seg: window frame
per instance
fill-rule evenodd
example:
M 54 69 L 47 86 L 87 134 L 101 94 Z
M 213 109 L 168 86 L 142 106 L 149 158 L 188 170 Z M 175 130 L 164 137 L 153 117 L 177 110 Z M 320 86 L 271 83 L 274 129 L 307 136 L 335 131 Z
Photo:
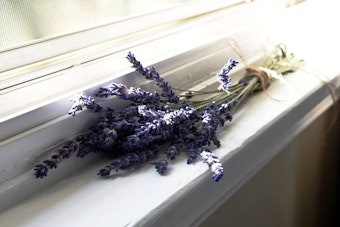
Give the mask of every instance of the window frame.
M 15 92 L 17 101 L 24 95 L 37 90 L 33 99 L 48 93 L 49 87 L 59 85 L 62 89 L 46 97 L 31 101 L 27 107 L 23 108 L 27 102 L 26 98 L 19 102 L 15 110 L 6 116 L 2 116 L 1 126 L 8 129 L 1 132 L 1 149 L 5 149 L 5 154 L 0 153 L 0 159 L 8 161 L 27 158 L 27 156 L 34 157 L 20 166 L 16 166 L 17 172 L 4 177 L 0 183 L 3 190 L 2 198 L 13 198 L 15 193 L 23 194 L 14 199 L 18 201 L 25 195 L 47 188 L 69 175 L 70 171 L 80 170 L 94 159 L 81 160 L 83 164 L 74 167 L 72 162 L 67 166 L 63 166 L 64 170 L 60 174 L 56 174 L 40 185 L 32 182 L 32 171 L 27 169 L 36 160 L 47 154 L 51 147 L 87 128 L 83 123 L 89 124 L 95 120 L 95 116 L 84 111 L 75 119 L 65 114 L 70 106 L 68 100 L 76 93 L 83 91 L 90 95 L 94 93 L 97 88 L 105 85 L 113 80 L 128 81 L 133 85 L 140 84 L 140 80 L 129 81 L 134 75 L 125 59 L 126 52 L 123 51 L 85 66 L 74 64 L 65 71 L 57 72 L 51 76 L 12 90 L 1 95 L 8 100 L 13 100 L 12 96 Z M 273 1 L 263 0 L 250 5 L 243 5 L 227 10 L 227 14 L 220 12 L 215 12 L 214 16 L 193 22 L 190 26 L 180 29 L 173 29 L 174 35 L 168 34 L 136 46 L 133 51 L 142 58 L 145 65 L 155 65 L 157 69 L 169 79 L 173 77 L 173 70 L 191 64 L 198 55 L 200 59 L 212 52 L 220 54 L 219 50 L 226 46 L 226 37 L 234 37 L 240 44 L 245 53 L 248 53 L 246 57 L 254 61 L 264 54 L 262 44 L 255 48 L 252 44 L 264 39 L 262 32 L 275 23 L 274 21 L 264 26 L 254 26 L 258 21 L 265 20 L 265 16 L 258 18 L 258 12 L 254 12 L 254 7 L 265 12 L 264 5 Z M 257 20 L 237 28 L 232 24 L 225 26 L 226 32 L 221 33 L 218 28 L 221 24 L 216 25 L 215 30 L 209 34 L 209 38 L 205 37 L 195 40 L 191 46 L 186 43 L 169 53 L 174 46 L 168 45 L 164 51 L 159 48 L 169 43 L 170 40 L 175 41 L 187 35 L 186 31 L 190 32 L 195 31 L 199 33 L 205 30 L 205 26 L 210 27 L 213 21 L 223 18 L 228 21 L 236 18 L 241 21 L 246 21 L 246 15 L 240 15 L 240 9 L 244 10 Z M 89 74 L 97 72 L 103 76 L 99 79 L 97 78 L 78 84 L 86 70 Z M 224 62 L 222 55 L 218 55 L 219 60 L 213 68 L 207 68 L 210 72 L 215 70 Z M 74 86 L 65 89 L 65 83 L 71 74 Z M 39 141 L 38 145 L 30 150 L 25 148 L 30 141 Z M 224 57 L 226 52 L 229 56 L 236 55 L 231 48 L 225 48 Z M 282 6 L 272 8 L 271 16 L 282 10 Z M 112 67 L 103 65 L 110 65 L 110 62 L 115 62 L 118 66 L 112 72 Z M 197 81 L 195 85 L 199 86 L 206 78 L 200 75 L 201 80 Z M 150 48 L 159 51 L 150 54 Z M 40 90 L 42 83 L 45 90 Z M 22 188 L 29 189 L 23 193 Z M 14 203 L 7 199 L 7 203 Z M 103 67 L 103 71 L 98 70 Z M 249 32 L 244 33 L 245 29 Z
M 186 20 L 226 8 L 234 5 L 241 4 L 244 0 L 229 0 L 227 1 L 213 0 L 213 2 L 207 2 L 203 0 L 197 0 L 188 3 L 180 4 L 177 6 L 143 15 L 132 17 L 126 19 L 79 31 L 35 40 L 13 47 L 7 48 L 0 50 L 0 82 L 1 80 L 0 90 L 20 84 L 41 77 L 45 74 L 50 74 L 54 72 L 66 69 L 75 65 L 108 55 L 111 55 L 123 49 L 129 49 L 151 40 L 159 38 L 156 34 L 161 32 L 165 29 Z M 39 75 L 33 75 L 29 73 L 43 68 L 48 68 L 45 66 L 55 66 Z M 70 59 L 67 64 L 59 64 Z
M 187 41 L 186 43 L 179 41 L 179 39 L 184 39 L 191 32 L 200 32 L 196 28 L 199 23 L 203 23 L 207 24 L 212 20 L 216 20 L 223 15 L 224 10 L 221 15 L 217 11 L 200 19 L 178 24 L 174 28 L 148 36 L 146 40 L 142 40 L 137 43 L 127 45 L 121 45 L 116 49 L 107 49 L 96 51 L 90 51 L 90 56 L 72 57 L 60 64 L 55 64 L 50 59 L 44 60 L 36 65 L 36 63 L 27 65 L 33 70 L 23 74 L 23 78 L 19 76 L 9 80 L 8 87 L 0 90 L 1 99 L 0 103 L 3 108 L 0 114 L 0 122 L 4 122 L 58 100 L 63 99 L 75 93 L 86 90 L 94 86 L 105 83 L 132 71 L 125 60 L 126 53 L 130 50 L 136 52 L 144 57 L 144 64 L 148 65 L 157 64 L 157 62 L 169 59 L 181 53 L 221 38 L 236 33 L 240 34 L 243 28 L 235 28 L 231 25 L 226 25 L 226 32 L 221 32 L 215 29 L 210 36 L 198 38 L 191 43 Z M 7 59 L 1 62 L 16 62 L 12 59 L 18 59 L 19 65 L 25 64 L 25 66 L 12 69 L 25 71 L 26 63 L 21 62 L 22 56 L 36 61 L 32 55 L 34 48 L 37 48 L 37 55 L 55 44 L 47 44 L 44 42 L 13 50 L 5 53 L 0 54 L 0 58 Z M 66 43 L 77 43 L 78 36 L 88 37 L 88 32 L 92 32 L 97 33 L 96 29 L 93 31 L 86 31 L 58 39 L 48 40 L 48 41 L 59 42 L 62 46 Z M 104 69 L 97 73 L 93 73 L 99 70 L 94 70 L 91 75 L 79 74 L 82 69 L 83 65 L 88 63 L 91 64 L 97 64 Z M 166 48 L 162 47 L 162 51 L 150 53 L 149 49 L 154 47 L 160 49 L 163 44 L 168 42 L 179 42 L 184 44 L 180 46 L 175 44 Z M 226 9 L 233 18 L 240 8 L 252 8 L 253 6 L 239 5 L 241 6 Z M 105 69 L 101 65 L 111 62 L 115 62 L 118 67 L 115 69 Z M 206 6 L 206 2 L 202 5 L 199 3 L 198 12 L 201 12 L 202 6 Z M 266 1 L 259 1 L 258 5 L 265 4 Z M 1 83 L 3 87 L 6 87 L 6 80 Z M 39 67 L 46 64 L 47 60 L 47 67 Z M 176 34 L 183 34 L 178 38 Z M 173 13 L 173 8 L 168 11 Z M 190 31 L 185 33 L 187 29 L 191 29 Z M 47 88 L 53 87 L 53 91 Z M 45 94 L 50 97 L 44 98 Z M 185 10 L 190 4 L 184 7 Z M 14 55 L 11 57 L 5 54 Z M 93 63 L 90 61 L 95 59 Z M 52 62 L 50 66 L 48 62 Z M 25 95 L 25 99 L 21 98 Z

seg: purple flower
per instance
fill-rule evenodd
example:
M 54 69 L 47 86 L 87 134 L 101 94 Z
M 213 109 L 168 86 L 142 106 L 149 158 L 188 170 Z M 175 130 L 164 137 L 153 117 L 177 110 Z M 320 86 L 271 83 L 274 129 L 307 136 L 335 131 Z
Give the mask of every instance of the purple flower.
M 130 51 L 127 56 L 127 58 L 130 62 L 135 70 L 142 75 L 147 79 L 156 81 L 158 87 L 162 89 L 161 97 L 163 97 L 167 99 L 165 100 L 171 103 L 175 103 L 175 104 L 179 102 L 179 98 L 173 91 L 171 87 L 159 74 L 155 69 L 153 66 L 152 66 L 148 68 L 144 68 L 142 64 L 135 57 Z
M 233 106 L 233 104 L 227 103 L 223 103 L 219 106 L 218 110 L 221 117 L 224 116 L 224 118 L 226 121 L 230 121 L 231 123 L 231 121 L 233 118 L 233 117 L 230 111 L 232 110 Z M 222 127 L 224 125 L 224 121 L 222 119 L 221 123 Z
M 220 112 L 218 106 L 216 106 L 214 102 L 207 107 L 203 110 L 202 119 L 202 129 L 201 134 L 199 137 L 201 140 L 202 146 L 208 145 L 211 140 L 216 146 L 220 146 L 220 143 L 216 136 L 216 131 L 218 127 L 219 126 L 223 126 L 225 120 L 221 117 Z M 206 143 L 202 142 L 206 139 Z
M 135 133 L 128 136 L 126 141 L 123 143 L 123 147 L 130 149 L 135 149 L 149 145 L 155 142 L 164 141 L 170 138 L 173 132 L 179 128 L 181 128 L 181 124 L 187 120 L 194 112 L 193 108 L 188 107 L 165 111 L 161 110 L 156 110 L 149 108 L 145 105 L 140 105 L 138 108 L 138 113 L 144 117 L 146 117 L 145 122 L 138 127 L 135 128 Z
M 168 125 L 177 123 L 177 124 L 183 121 L 185 121 L 195 112 L 193 108 L 188 106 L 185 108 L 180 108 L 175 110 L 171 110 L 166 112 L 163 117 L 163 119 Z
M 155 166 L 155 167 L 157 171 L 160 175 L 164 175 L 167 170 L 168 162 L 165 160 L 159 160 L 161 161 L 157 161 L 152 164 Z
M 146 79 L 153 80 L 153 76 L 151 75 L 150 71 L 143 67 L 141 63 L 135 57 L 133 53 L 129 52 L 126 58 L 128 59 L 128 60 L 132 65 L 131 67 L 135 69 L 135 70 L 146 78 Z
M 204 147 L 202 148 L 203 150 L 200 155 L 201 155 L 201 161 L 206 164 L 210 167 L 215 163 L 218 163 L 219 161 L 218 157 L 214 154 L 210 152 L 212 151 L 207 147 Z
M 138 108 L 138 113 L 141 115 L 150 119 L 158 118 L 162 116 L 163 114 L 164 116 L 164 111 L 157 110 L 157 111 L 151 108 L 146 105 L 139 105 Z
M 218 79 L 219 82 L 221 83 L 218 89 L 221 90 L 227 91 L 228 90 L 230 85 L 231 85 L 231 79 L 228 75 L 228 74 L 233 68 L 234 67 L 238 64 L 238 62 L 230 58 L 228 61 L 217 75 Z
M 82 110 L 83 110 L 84 107 L 86 107 L 94 112 L 99 112 L 102 108 L 100 105 L 96 104 L 94 99 L 91 97 L 86 96 L 82 93 L 77 95 L 72 99 L 70 100 L 74 103 L 73 104 L 69 112 L 70 115 L 75 116 L 76 113 Z
M 96 174 L 102 177 L 105 177 L 110 175 L 111 169 L 110 167 L 105 167 L 105 168 L 98 170 L 100 171 Z
M 159 150 L 159 146 L 154 146 L 152 149 L 141 151 L 134 153 L 128 153 L 125 155 L 119 158 L 114 160 L 108 165 L 99 171 L 97 175 L 103 176 L 101 177 L 109 176 L 112 170 L 114 170 L 117 172 L 121 169 L 125 169 L 134 166 L 139 165 L 144 163 L 148 160 L 153 157 L 157 154 Z
M 158 93 L 157 92 L 151 93 L 140 88 L 137 88 L 133 87 L 127 88 L 124 84 L 120 84 L 112 83 L 107 87 L 105 88 L 101 88 L 99 92 L 95 96 L 102 97 L 106 97 L 109 95 L 113 95 L 117 96 L 122 99 L 132 101 L 136 103 L 153 104 L 158 104 L 160 101 L 160 97 Z
M 210 149 L 206 147 L 204 147 L 202 152 L 201 153 L 201 161 L 206 164 L 211 168 L 211 170 L 213 173 L 212 179 L 216 182 L 217 182 L 222 179 L 223 175 L 223 168 L 217 156 L 211 153 Z
M 148 70 L 152 76 L 153 80 L 154 80 L 157 82 L 158 88 L 159 86 L 162 90 L 161 96 L 168 99 L 167 100 L 168 102 L 177 104 L 179 102 L 179 98 L 173 91 L 169 83 L 164 80 L 155 69 L 152 65 Z
M 36 178 L 43 178 L 47 176 L 48 171 L 49 167 L 48 169 L 47 165 L 43 164 L 39 164 L 37 165 L 36 165 L 34 169 Z
M 115 144 L 118 137 L 118 135 L 117 131 L 113 128 L 105 128 L 105 130 L 103 132 L 103 147 L 104 149 L 108 149 L 112 148 Z
M 178 150 L 177 150 L 176 146 L 169 146 L 165 151 L 166 154 L 168 159 L 170 159 L 172 161 L 176 159 L 176 155 L 178 154 Z
M 79 150 L 79 143 L 76 141 L 72 141 L 74 142 L 69 142 L 67 143 L 61 148 L 55 151 L 56 154 L 52 155 L 50 159 L 43 161 L 43 163 L 35 166 L 35 176 L 38 178 L 42 178 L 47 175 L 48 170 L 51 169 L 57 168 L 58 163 L 60 163 L 63 159 L 67 159 L 72 155 Z
M 128 106 L 122 110 L 122 116 L 124 119 L 128 119 L 133 118 L 138 114 L 138 111 L 139 105 L 135 104 L 132 104 Z
M 188 148 L 187 146 L 187 154 L 188 158 L 187 159 L 187 164 L 191 164 L 195 162 L 197 158 L 198 154 L 197 153 L 197 148 L 196 150 L 193 146 L 189 146 Z
M 223 178 L 223 168 L 221 164 L 222 163 L 214 163 L 213 165 L 212 163 L 211 170 L 213 173 L 212 179 L 216 182 L 217 182 Z
M 166 173 L 170 161 L 174 161 L 179 153 L 183 151 L 187 153 L 187 163 L 192 164 L 200 154 L 203 163 L 207 164 L 213 173 L 212 179 L 217 183 L 223 176 L 223 168 L 216 155 L 212 154 L 209 146 L 213 144 L 220 147 L 220 142 L 217 138 L 216 131 L 219 126 L 223 126 L 225 121 L 229 121 L 233 118 L 230 113 L 234 105 L 233 101 L 238 93 L 234 93 L 225 100 L 217 100 L 209 104 L 203 102 L 197 106 L 192 106 L 188 103 L 179 99 L 173 91 L 170 85 L 161 77 L 154 67 L 144 68 L 138 60 L 130 52 L 127 57 L 136 71 L 147 79 L 155 81 L 159 91 L 151 92 L 138 88 L 132 87 L 128 88 L 125 84 L 112 83 L 108 86 L 99 90 L 97 97 L 105 98 L 112 95 L 130 102 L 122 111 L 116 112 L 111 108 L 106 108 L 98 119 L 97 123 L 93 125 L 84 133 L 55 151 L 55 154 L 35 167 L 35 174 L 38 179 L 46 176 L 48 171 L 57 167 L 59 163 L 75 154 L 79 157 L 84 157 L 90 153 L 103 153 L 113 160 L 110 163 L 99 170 L 98 175 L 103 176 L 109 176 L 112 171 L 117 171 L 145 163 L 159 155 L 161 146 L 163 159 L 152 163 L 155 167 L 158 173 L 162 175 Z M 74 115 L 85 107 L 96 113 L 103 108 L 97 104 L 93 98 L 81 94 L 72 99 L 74 105 L 68 114 Z M 221 84 L 220 89 L 227 90 L 230 85 L 229 71 L 239 62 L 230 59 L 218 75 Z

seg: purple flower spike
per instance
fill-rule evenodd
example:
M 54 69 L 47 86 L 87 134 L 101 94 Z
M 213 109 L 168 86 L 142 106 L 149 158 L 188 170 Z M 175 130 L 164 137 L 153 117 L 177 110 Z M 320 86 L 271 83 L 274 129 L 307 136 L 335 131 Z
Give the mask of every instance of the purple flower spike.
M 201 161 L 206 164 L 210 167 L 215 163 L 218 163 L 219 162 L 218 157 L 214 154 L 210 152 L 210 148 L 209 151 L 203 150 L 201 153 Z
M 211 171 L 214 173 L 212 177 L 212 179 L 216 182 L 217 182 L 223 178 L 223 168 L 221 164 L 222 163 L 214 163 L 211 167 Z
M 35 166 L 35 170 L 34 168 L 36 178 L 43 178 L 47 176 L 48 168 L 46 165 L 42 164 L 39 164 Z
M 231 79 L 228 74 L 238 63 L 238 62 L 230 58 L 228 61 L 228 63 L 224 65 L 224 66 L 218 74 L 217 73 L 218 81 L 221 83 L 218 89 L 221 90 L 227 91 L 228 90 L 230 85 L 231 85 Z
M 161 160 L 153 163 L 154 164 L 157 171 L 160 175 L 164 175 L 167 170 L 168 162 L 165 160 Z
M 117 172 L 121 169 L 125 169 L 145 163 L 148 160 L 152 157 L 154 157 L 156 153 L 157 153 L 159 148 L 157 147 L 152 148 L 154 149 L 148 150 L 140 151 L 136 153 L 129 153 L 124 156 L 121 157 L 112 161 L 111 163 L 100 170 L 97 175 L 99 175 L 103 177 L 108 176 L 110 176 L 111 171 L 115 170 Z
M 73 104 L 69 112 L 70 115 L 75 116 L 76 113 L 80 111 L 85 107 L 88 109 L 92 110 L 94 112 L 99 112 L 102 108 L 100 105 L 96 104 L 94 99 L 92 97 L 86 96 L 82 93 L 77 95 L 71 100 L 73 103 Z
M 176 103 L 175 104 L 179 102 L 179 98 L 173 91 L 171 87 L 168 82 L 165 81 L 159 74 L 153 66 L 152 66 L 148 68 L 144 68 L 142 64 L 135 57 L 130 51 L 126 57 L 132 65 L 132 69 L 133 68 L 139 73 L 145 77 L 146 79 L 153 80 L 157 82 L 157 86 L 162 89 L 161 97 L 166 98 L 168 102 L 172 103 Z
M 101 88 L 99 92 L 95 95 L 98 97 L 105 98 L 109 96 L 109 95 L 113 95 L 117 96 L 122 99 L 132 101 L 136 103 L 153 104 L 158 104 L 160 100 L 160 95 L 156 92 L 152 93 L 144 90 L 140 88 L 131 87 L 129 88 L 127 87 L 123 84 L 111 83 L 108 87 L 104 88 Z
M 168 147 L 165 151 L 165 153 L 168 159 L 170 159 L 172 161 L 176 159 L 176 155 L 178 154 L 178 150 L 176 146 L 173 145 L 173 146 Z
M 203 150 L 201 153 L 201 161 L 206 164 L 211 168 L 211 170 L 213 173 L 212 179 L 216 182 L 217 182 L 222 179 L 223 175 L 223 169 L 222 165 L 219 161 L 218 157 L 214 154 L 210 152 L 210 149 L 206 147 L 207 148 L 203 148 Z

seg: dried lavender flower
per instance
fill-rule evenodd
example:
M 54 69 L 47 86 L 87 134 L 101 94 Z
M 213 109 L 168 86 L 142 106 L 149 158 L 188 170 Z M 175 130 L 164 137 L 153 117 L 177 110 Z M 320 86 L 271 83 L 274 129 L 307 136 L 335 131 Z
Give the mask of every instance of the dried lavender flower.
M 43 161 L 43 163 L 36 165 L 34 171 L 35 169 L 35 176 L 38 178 L 42 178 L 46 176 L 47 176 L 48 170 L 51 169 L 57 168 L 57 166 L 63 159 L 67 159 L 71 156 L 76 152 L 78 151 L 79 147 L 79 143 L 77 142 L 69 142 L 66 144 L 61 148 L 57 150 L 56 149 L 56 154 L 53 155 L 50 159 Z
M 119 158 L 114 160 L 108 165 L 99 171 L 97 175 L 99 175 L 103 177 L 109 176 L 111 172 L 111 171 L 115 170 L 117 173 L 120 169 L 124 169 L 139 165 L 144 163 L 157 154 L 159 150 L 159 146 L 154 146 L 153 149 L 141 151 L 135 152 L 137 153 L 129 153 Z
M 223 168 L 221 163 L 214 163 L 213 165 L 212 163 L 211 170 L 213 173 L 212 179 L 216 182 L 220 181 L 223 177 Z
M 82 158 L 91 153 L 103 153 L 111 159 L 111 163 L 99 170 L 98 175 L 103 177 L 110 176 L 113 172 L 151 162 L 159 174 L 164 175 L 168 168 L 169 162 L 174 162 L 179 152 L 187 152 L 187 164 L 193 164 L 200 155 L 202 163 L 206 163 L 213 173 L 212 178 L 216 183 L 223 178 L 223 168 L 218 158 L 211 150 L 211 145 L 220 146 L 220 142 L 217 137 L 217 129 L 232 120 L 232 114 L 240 103 L 249 96 L 269 86 L 269 79 L 263 87 L 262 79 L 269 77 L 267 73 L 268 69 L 284 73 L 295 70 L 298 64 L 293 55 L 287 55 L 285 47 L 280 47 L 266 58 L 262 68 L 248 70 L 244 78 L 232 85 L 228 74 L 239 63 L 230 58 L 217 75 L 220 84 L 219 91 L 215 92 L 210 98 L 198 101 L 188 100 L 180 100 L 171 87 L 159 74 L 153 67 L 144 68 L 131 52 L 126 57 L 131 63 L 133 68 L 146 79 L 154 81 L 160 91 L 149 92 L 140 88 L 128 87 L 123 84 L 113 83 L 106 87 L 99 90 L 96 96 L 104 99 L 112 95 L 128 101 L 129 105 L 117 112 L 111 107 L 104 109 L 96 103 L 94 98 L 85 96 L 83 93 L 72 99 L 73 104 L 69 114 L 74 115 L 85 108 L 97 112 L 102 111 L 102 115 L 98 119 L 97 123 L 89 127 L 87 131 L 64 145 L 60 149 L 56 149 L 50 158 L 35 166 L 35 177 L 40 178 L 46 177 L 50 169 L 57 168 L 60 163 L 74 155 Z M 207 93 L 200 91 L 187 91 L 186 98 Z M 153 161 L 157 156 L 163 156 L 157 161 Z
M 218 81 L 221 83 L 218 89 L 221 90 L 228 91 L 229 87 L 231 84 L 231 79 L 228 74 L 238 63 L 238 62 L 230 58 L 227 63 L 228 64 L 225 64 L 221 70 L 217 75 L 218 77 Z
M 161 161 L 157 161 L 152 164 L 155 166 L 155 167 L 157 171 L 160 175 L 164 175 L 168 168 L 168 164 L 167 160 L 159 160 Z
M 147 79 L 156 81 L 158 88 L 159 86 L 162 90 L 161 96 L 165 98 L 168 102 L 177 104 L 179 102 L 179 98 L 173 91 L 169 83 L 164 80 L 155 69 L 153 66 L 152 66 L 148 68 L 144 68 L 142 64 L 135 57 L 130 51 L 127 56 L 127 58 L 130 62 L 135 70 L 142 75 Z
M 218 158 L 215 154 L 211 153 L 211 151 L 209 148 L 205 147 L 204 147 L 202 152 L 201 153 L 201 161 L 206 164 L 211 168 L 211 170 L 213 173 L 212 179 L 216 182 L 217 182 L 222 179 L 223 175 L 223 168 Z
M 124 84 L 120 84 L 112 83 L 107 87 L 105 88 L 101 88 L 99 92 L 95 95 L 98 97 L 105 98 L 110 95 L 113 95 L 125 100 L 129 100 L 134 102 L 137 103 L 152 104 L 156 104 L 160 102 L 160 96 L 157 92 L 151 93 L 140 88 L 137 88 L 133 87 L 127 88 Z
M 69 112 L 69 114 L 74 116 L 77 112 L 82 111 L 84 107 L 86 107 L 94 112 L 99 112 L 102 108 L 101 106 L 97 104 L 93 98 L 85 95 L 82 93 L 78 95 L 77 95 L 72 99 L 70 100 L 74 103 L 73 104 Z

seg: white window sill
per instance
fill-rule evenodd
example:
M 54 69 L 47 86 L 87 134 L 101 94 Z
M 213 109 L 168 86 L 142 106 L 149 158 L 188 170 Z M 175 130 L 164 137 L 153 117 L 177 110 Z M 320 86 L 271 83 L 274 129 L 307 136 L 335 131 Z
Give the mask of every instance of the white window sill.
M 267 91 L 275 98 L 287 98 L 286 102 L 278 102 L 269 98 L 264 94 L 259 94 L 249 99 L 246 104 L 241 107 L 234 116 L 234 121 L 218 134 L 222 144 L 221 148 L 215 150 L 223 163 L 225 175 L 223 180 L 218 183 L 213 183 L 210 178 L 211 173 L 204 164 L 198 163 L 188 166 L 183 159 L 179 158 L 167 176 L 160 177 L 151 166 L 143 166 L 132 173 L 120 175 L 111 179 L 101 179 L 95 174 L 100 167 L 106 164 L 108 160 L 99 160 L 86 166 L 86 169 L 76 171 L 59 182 L 49 186 L 43 191 L 36 195 L 30 197 L 0 215 L 0 226 L 7 226 L 171 226 L 180 226 L 197 225 L 215 209 L 228 198 L 271 159 L 281 151 L 289 142 L 315 119 L 333 104 L 328 87 L 319 79 L 327 76 L 336 88 L 339 95 L 340 81 L 340 65 L 337 59 L 337 55 L 340 51 L 337 43 L 340 37 L 337 33 L 333 33 L 333 26 L 339 24 L 340 18 L 337 13 L 329 9 L 337 9 L 333 6 L 326 9 L 327 14 L 315 19 L 313 13 L 320 6 L 312 1 L 304 10 L 309 10 L 302 14 L 307 17 L 294 24 L 288 24 L 300 15 L 302 7 L 293 11 L 288 19 L 280 25 L 280 29 L 271 31 L 266 34 L 274 41 L 278 40 L 287 44 L 290 50 L 305 59 L 306 65 L 295 73 L 287 75 L 286 80 L 290 87 L 274 82 Z M 30 179 L 30 183 L 22 184 L 49 184 L 44 181 Z M 327 38 L 327 42 L 320 44 L 320 39 L 323 33 Z M 6 192 L 2 186 L 2 195 L 1 199 L 5 199 Z M 315 35 L 315 27 L 319 28 L 320 37 Z M 305 30 L 303 34 L 297 33 L 301 27 Z M 12 188 L 9 182 L 5 189 Z M 331 18 L 328 24 L 323 21 Z M 291 95 L 287 96 L 289 89 Z M 327 34 L 333 34 L 330 38 Z
M 220 157 L 223 163 L 225 174 L 224 179 L 218 183 L 213 183 L 210 178 L 211 174 L 204 164 L 198 163 L 189 167 L 181 157 L 176 162 L 168 175 L 163 177 L 159 176 L 151 166 L 144 166 L 131 173 L 104 180 L 95 175 L 98 169 L 106 163 L 102 161 L 88 165 L 84 171 L 75 173 L 54 185 L 0 215 L 0 225 L 5 226 L 36 226 L 41 224 L 49 226 L 187 226 L 195 222 L 199 223 L 228 198 L 282 149 L 297 135 L 332 104 L 327 88 L 321 85 L 320 81 L 308 73 L 299 71 L 286 77 L 293 95 L 287 102 L 275 102 L 262 93 L 250 99 L 236 114 L 234 122 L 219 134 L 222 144 L 221 148 L 215 151 Z M 274 83 L 268 91 L 275 97 L 284 97 L 288 94 L 280 88 L 280 83 Z M 337 77 L 338 89 L 340 84 L 340 77 Z

